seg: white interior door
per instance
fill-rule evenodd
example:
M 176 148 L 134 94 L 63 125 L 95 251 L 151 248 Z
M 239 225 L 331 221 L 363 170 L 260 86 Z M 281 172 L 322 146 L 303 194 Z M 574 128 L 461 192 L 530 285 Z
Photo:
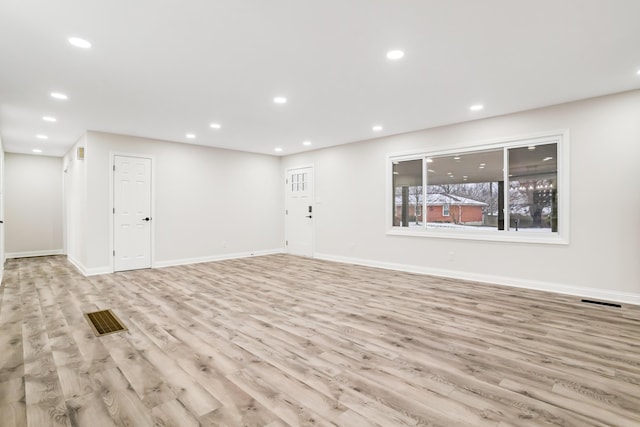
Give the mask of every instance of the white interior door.
M 151 268 L 151 159 L 147 158 L 120 156 L 114 156 L 114 271 L 118 271 Z
M 286 185 L 286 217 L 285 221 L 286 225 L 286 243 L 287 251 L 292 254 L 307 256 L 313 256 L 313 223 L 314 219 L 313 204 L 313 167 L 305 167 L 287 170 Z

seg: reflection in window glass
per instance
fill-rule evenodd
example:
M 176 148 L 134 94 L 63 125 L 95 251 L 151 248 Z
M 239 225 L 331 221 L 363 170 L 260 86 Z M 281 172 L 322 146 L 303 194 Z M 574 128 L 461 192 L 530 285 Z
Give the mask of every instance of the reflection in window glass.
M 422 159 L 393 162 L 393 215 L 393 226 L 409 227 L 423 226 L 423 220 L 421 207 L 423 203 L 423 188 Z
M 427 212 L 426 216 L 428 228 L 469 229 L 490 229 L 497 230 L 499 226 L 499 188 L 502 184 L 504 174 L 503 169 L 503 149 L 450 155 L 438 157 L 430 157 L 427 164 L 427 193 L 426 198 Z
M 531 231 L 558 232 L 557 183 L 558 179 L 557 160 L 557 143 L 508 149 L 510 182 L 509 189 L 509 229 L 513 231 L 522 230 Z

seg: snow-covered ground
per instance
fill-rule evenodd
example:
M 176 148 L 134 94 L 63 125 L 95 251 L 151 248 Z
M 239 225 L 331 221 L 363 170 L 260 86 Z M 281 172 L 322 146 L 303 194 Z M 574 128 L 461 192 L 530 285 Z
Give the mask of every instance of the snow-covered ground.
M 495 231 L 499 231 L 497 227 L 485 226 L 477 226 L 465 225 L 449 223 L 427 223 L 427 229 L 446 229 L 450 230 L 454 229 L 467 230 L 487 232 Z M 552 228 L 525 228 L 519 227 L 518 231 L 526 232 L 545 233 L 550 233 Z M 413 222 L 409 224 L 409 228 L 418 229 L 423 229 L 424 227 L 423 223 L 417 224 Z M 508 231 L 516 231 L 515 228 L 512 228 Z

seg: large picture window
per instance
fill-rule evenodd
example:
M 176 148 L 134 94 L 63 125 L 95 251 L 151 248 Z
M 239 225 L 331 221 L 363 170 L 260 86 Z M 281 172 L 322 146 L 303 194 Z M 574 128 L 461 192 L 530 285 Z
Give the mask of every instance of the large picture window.
M 568 137 L 566 133 L 446 150 L 418 153 L 413 155 L 389 156 L 392 174 L 391 180 L 392 218 L 389 233 L 461 238 L 562 243 L 568 242 L 568 189 L 567 176 L 568 162 L 563 163 L 568 157 Z

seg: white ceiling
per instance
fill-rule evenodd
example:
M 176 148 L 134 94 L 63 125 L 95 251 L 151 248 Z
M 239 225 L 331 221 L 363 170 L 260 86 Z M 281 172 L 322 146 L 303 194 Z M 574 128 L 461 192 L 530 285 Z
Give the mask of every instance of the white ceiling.
M 446 0 L 192 0 L 181 2 L 170 0 L 0 0 L 0 134 L 6 151 L 28 153 L 39 147 L 45 155 L 61 156 L 86 129 L 273 154 L 275 147 L 283 147 L 282 155 L 602 95 L 640 88 L 640 24 L 640 1 L 636 0 Z M 66 40 L 72 36 L 84 37 L 94 45 L 88 51 L 71 46 Z M 406 57 L 392 63 L 385 56 L 390 49 L 404 49 Z M 68 101 L 53 100 L 48 94 L 54 90 L 68 94 Z M 271 101 L 277 95 L 287 96 L 288 104 L 278 106 Z M 484 111 L 471 112 L 470 105 L 485 104 Z M 56 124 L 42 121 L 44 115 L 57 117 Z M 223 125 L 218 131 L 208 127 L 213 121 Z M 385 127 L 380 133 L 371 130 L 376 123 Z M 187 140 L 185 133 L 196 133 L 196 140 Z M 36 133 L 50 137 L 44 141 L 35 138 Z M 302 146 L 304 139 L 313 142 L 311 147 Z

